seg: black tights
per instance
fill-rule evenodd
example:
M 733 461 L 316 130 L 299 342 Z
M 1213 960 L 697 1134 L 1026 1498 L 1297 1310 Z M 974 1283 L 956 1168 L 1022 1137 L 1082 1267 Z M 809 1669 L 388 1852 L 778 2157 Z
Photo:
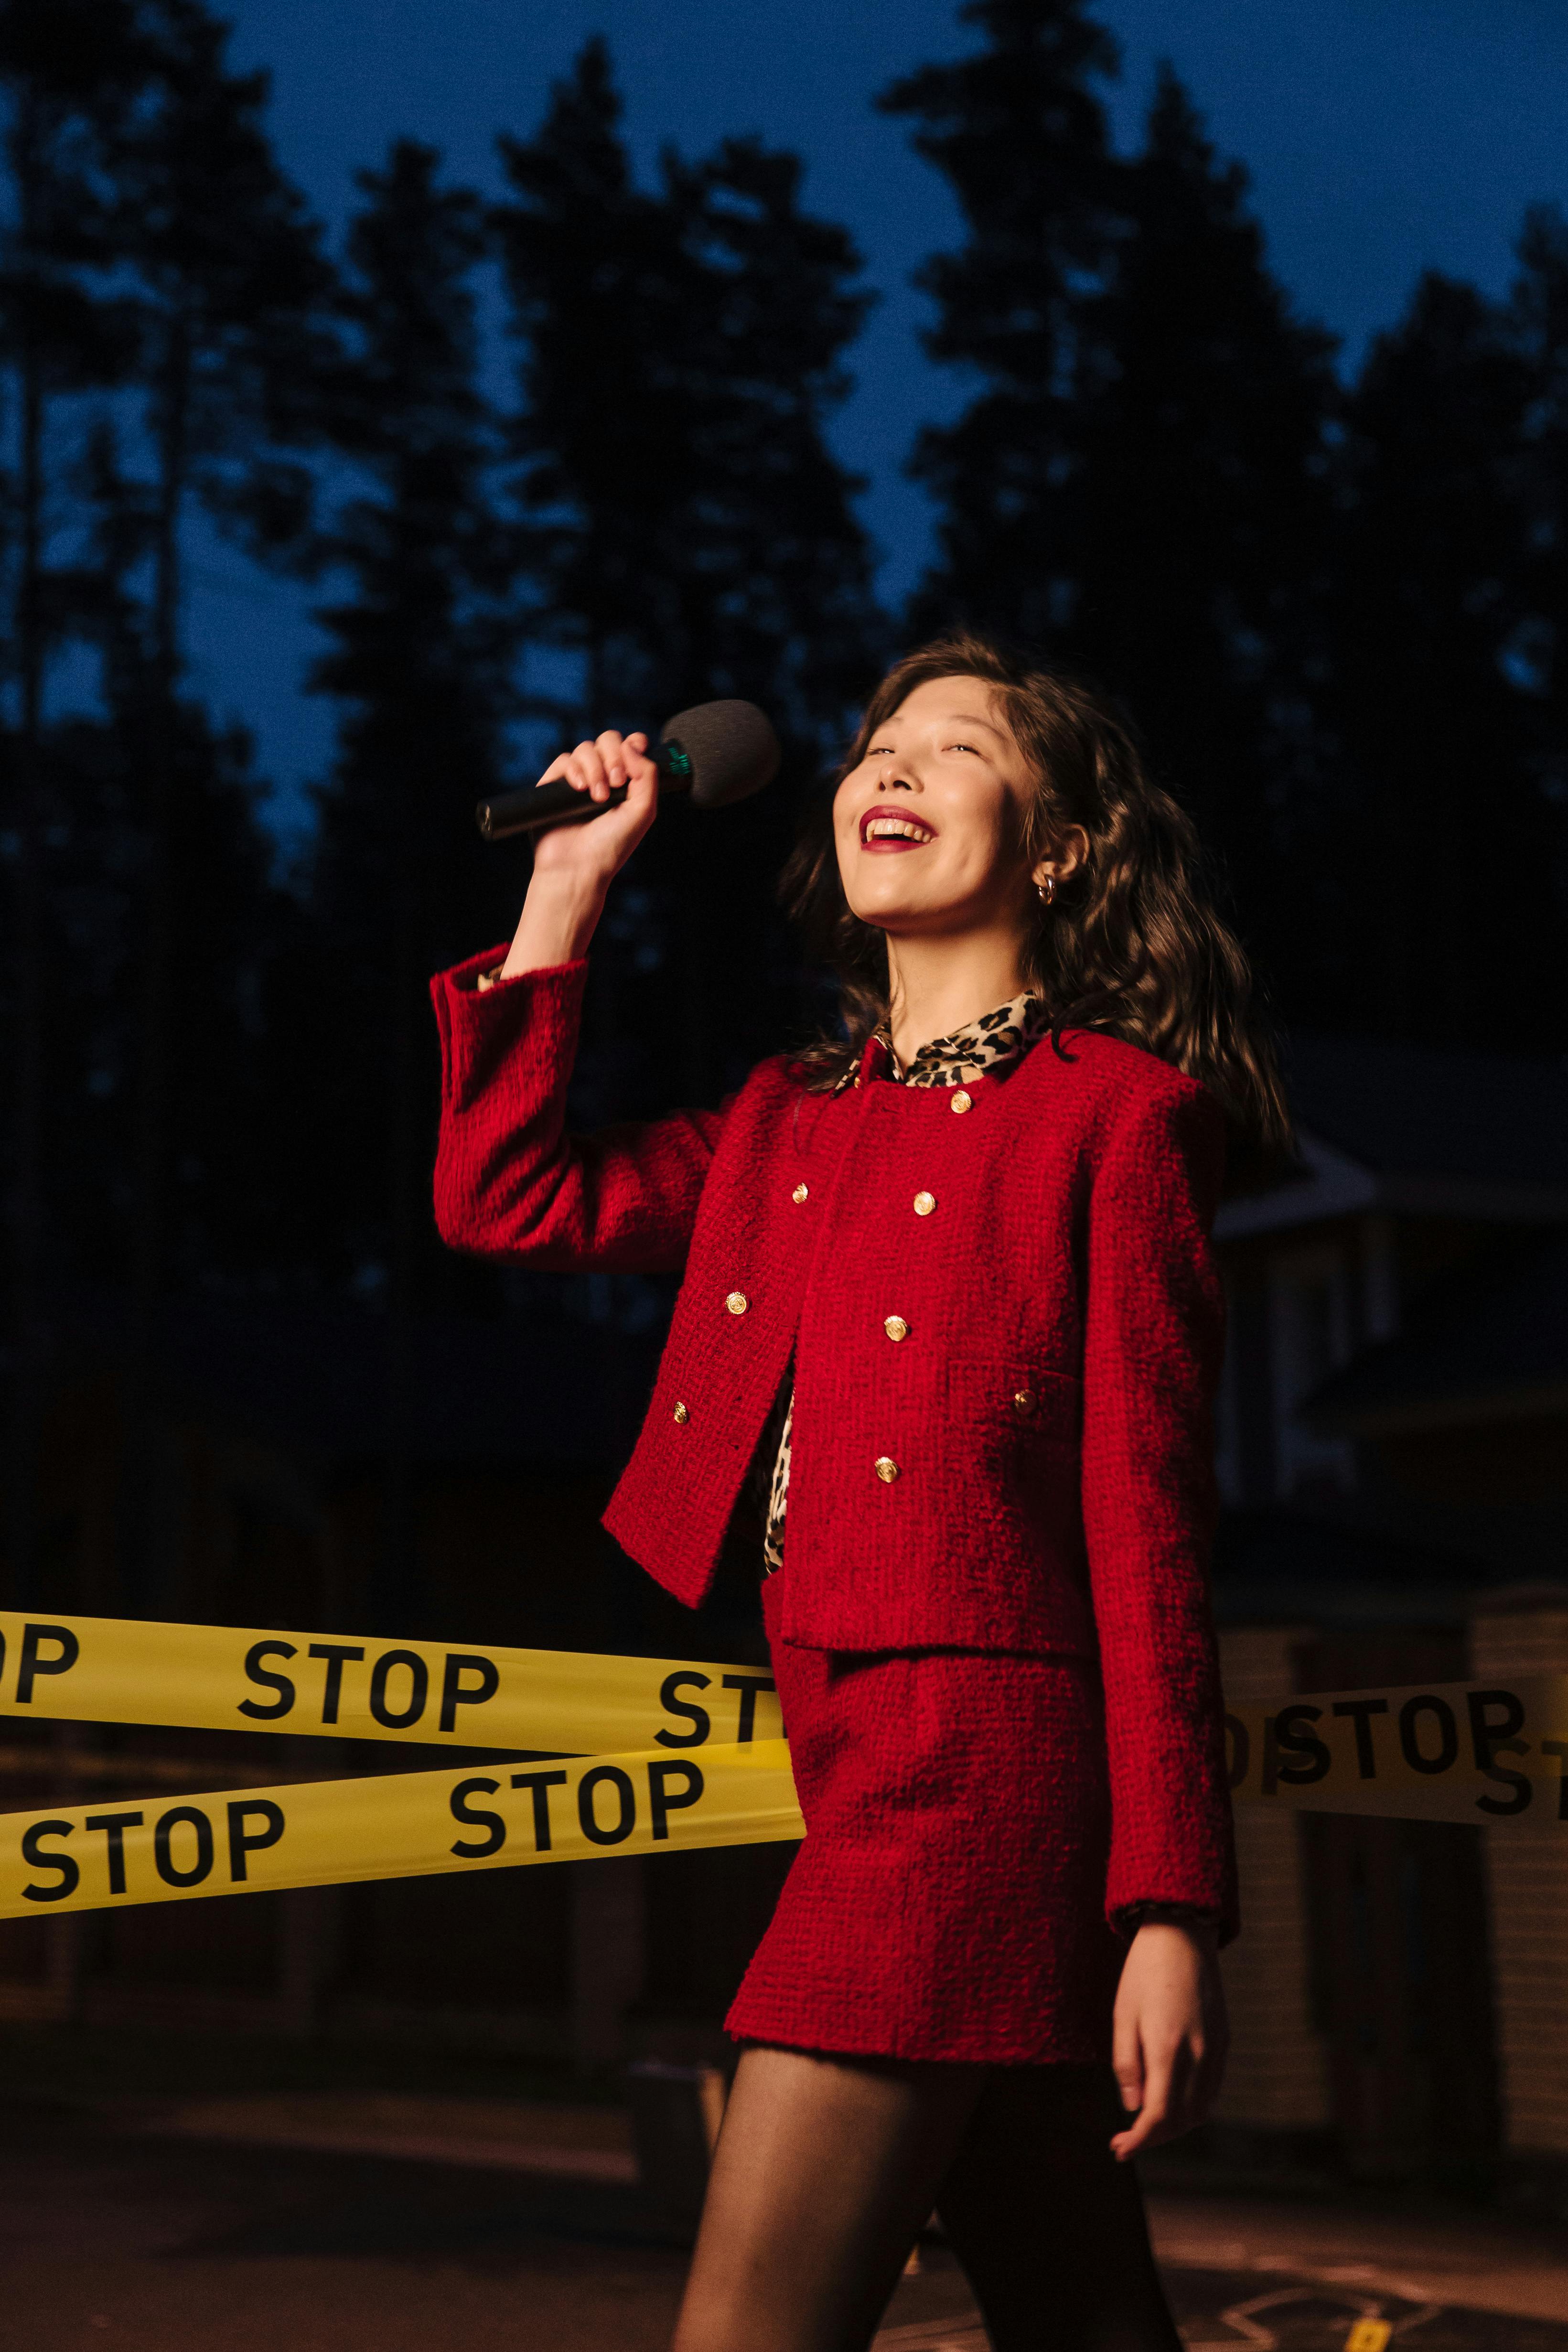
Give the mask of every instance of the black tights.
M 1083 2066 L 988 2068 L 844 2059 L 759 2046 L 743 2053 L 722 2133 L 672 2352 L 866 2352 L 919 2229 L 934 2205 L 976 2294 L 995 2352 L 1181 2352 L 1153 2263 L 1137 2181 L 1109 2152 L 1110 2137 L 1124 2121 L 1109 2073 Z
M 1150 2250 L 1142 2197 L 1132 2168 L 1111 2158 L 1106 2143 L 1127 2122 L 1109 2075 L 1090 2067 L 997 2069 L 990 2074 L 936 2202 L 941 2221 L 976 2294 L 995 2352 L 1179 2352 L 1180 2342 Z

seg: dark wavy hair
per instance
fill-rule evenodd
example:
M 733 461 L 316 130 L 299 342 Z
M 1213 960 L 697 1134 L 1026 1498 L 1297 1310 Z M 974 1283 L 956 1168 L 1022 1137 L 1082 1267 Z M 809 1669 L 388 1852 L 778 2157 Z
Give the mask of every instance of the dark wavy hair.
M 974 677 L 994 689 L 1037 782 L 1017 844 L 1021 864 L 1030 867 L 1068 827 L 1080 827 L 1089 842 L 1086 862 L 1039 911 L 1025 947 L 1024 976 L 1049 1010 L 1055 1043 L 1069 1028 L 1105 1030 L 1163 1058 L 1211 1088 L 1230 1118 L 1243 1169 L 1256 1174 L 1287 1160 L 1291 1131 L 1274 1048 L 1244 949 L 1216 910 L 1208 869 L 1190 815 L 1151 777 L 1131 723 L 1108 696 L 993 636 L 962 631 L 944 635 L 900 659 L 877 687 L 832 788 L 861 762 L 872 736 L 919 686 L 942 677 Z M 783 904 L 805 928 L 809 951 L 837 973 L 842 1033 L 810 1045 L 799 1058 L 814 1085 L 835 1085 L 890 1013 L 887 938 L 850 912 L 839 877 L 829 793 L 817 803 L 781 879 Z

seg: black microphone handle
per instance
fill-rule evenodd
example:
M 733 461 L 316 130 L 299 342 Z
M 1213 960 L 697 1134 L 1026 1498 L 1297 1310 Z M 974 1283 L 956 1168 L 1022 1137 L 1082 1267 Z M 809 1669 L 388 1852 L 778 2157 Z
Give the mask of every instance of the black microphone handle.
M 478 803 L 475 819 L 482 836 L 490 841 L 590 820 L 626 801 L 627 786 L 613 786 L 607 799 L 600 802 L 575 789 L 566 778 L 558 778 L 545 784 L 511 790 Z M 648 752 L 658 771 L 660 791 L 690 789 L 692 765 L 679 743 L 665 740 Z

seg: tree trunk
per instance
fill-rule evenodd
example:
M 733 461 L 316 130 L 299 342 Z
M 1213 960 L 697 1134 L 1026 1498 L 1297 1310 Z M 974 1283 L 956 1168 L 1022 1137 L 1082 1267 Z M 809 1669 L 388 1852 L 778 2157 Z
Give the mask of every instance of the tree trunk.
M 14 891 L 13 1185 L 11 1205 L 11 1370 L 5 1474 L 11 1606 L 32 1605 L 37 1562 L 37 1476 L 45 1347 L 43 1318 L 43 1038 L 45 925 L 41 742 L 44 646 L 41 599 L 44 396 L 42 361 L 34 341 L 32 288 L 23 292 L 23 341 L 19 365 L 21 556 L 16 622 L 20 682 L 20 723 L 13 750 L 17 838 Z M 31 110 L 23 98 L 16 143 L 20 247 L 29 256 L 37 163 Z
M 415 1603 L 414 1484 L 411 1470 L 417 1303 L 417 1165 L 421 1131 L 418 1077 L 420 1063 L 416 1019 L 423 1013 L 412 893 L 411 816 L 406 779 L 399 797 L 396 899 L 391 980 L 388 1146 L 388 1281 L 386 1308 L 386 1412 L 379 1600 L 388 1630 Z
M 407 750 L 389 781 L 394 824 L 391 877 L 386 1158 L 388 1244 L 385 1347 L 386 1393 L 378 1601 L 387 1627 L 409 1622 L 406 1612 L 416 1604 L 416 1490 L 412 1469 L 418 1299 L 418 1230 L 422 1122 L 419 1078 L 425 1006 L 420 964 L 422 890 L 418 866 L 416 799 L 421 787 L 418 719 L 409 713 Z
M 154 1394 L 159 1308 L 166 1281 L 172 1222 L 169 1214 L 174 1061 L 172 1031 L 174 914 L 173 877 L 181 589 L 179 534 L 188 460 L 189 345 L 183 320 L 174 313 L 168 322 L 160 398 L 157 526 L 154 549 L 153 677 L 145 772 L 145 863 L 142 894 L 131 1302 L 122 1497 L 123 1570 L 128 1605 L 143 1607 L 153 1599 L 155 1573 Z
M 132 1287 L 139 1317 L 150 1317 L 164 1286 L 170 1235 L 168 1204 L 173 1067 L 171 1021 L 174 960 L 173 839 L 177 731 L 181 580 L 179 536 L 188 457 L 189 349 L 183 322 L 174 318 L 169 327 L 162 404 L 153 614 L 154 685 L 146 778 L 146 835 L 139 1038 L 140 1083 L 138 1107 Z

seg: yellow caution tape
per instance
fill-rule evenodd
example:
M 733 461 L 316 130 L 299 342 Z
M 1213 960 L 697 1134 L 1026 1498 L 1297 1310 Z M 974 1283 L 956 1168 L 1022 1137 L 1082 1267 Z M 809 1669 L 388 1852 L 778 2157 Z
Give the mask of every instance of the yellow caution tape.
M 1555 1829 L 1568 1819 L 1568 1676 L 1545 1676 L 1303 1695 L 1270 1710 L 1237 1708 L 1226 1715 L 1226 1746 L 1235 1799 L 1280 1804 L 1299 1810 L 1484 1824 L 1494 1828 Z
M 772 1676 L 757 1669 L 607 1655 L 13 1612 L 0 1614 L 0 1713 L 59 1719 L 283 1732 L 526 1751 L 550 1759 L 170 1797 L 166 1795 L 0 1816 L 0 1916 L 630 1853 L 791 1839 L 804 1835 Z M 1568 1822 L 1568 1676 L 1300 1695 L 1273 1708 L 1233 1708 L 1226 1717 L 1230 1783 L 1237 1800 L 1291 1808 L 1550 1831 Z
M 743 1743 L 783 1736 L 774 1684 L 764 1669 L 670 1660 L 100 1618 L 0 1613 L 0 1713 L 71 1720 L 172 1726 L 593 1755 L 657 1746 L 679 1752 L 725 1739 Z
M 784 1741 L 774 1739 L 710 1745 L 699 1757 L 663 1750 L 378 1776 L 0 1815 L 0 1918 L 384 1878 L 463 1872 L 591 1857 L 795 1839 L 805 1835 Z

